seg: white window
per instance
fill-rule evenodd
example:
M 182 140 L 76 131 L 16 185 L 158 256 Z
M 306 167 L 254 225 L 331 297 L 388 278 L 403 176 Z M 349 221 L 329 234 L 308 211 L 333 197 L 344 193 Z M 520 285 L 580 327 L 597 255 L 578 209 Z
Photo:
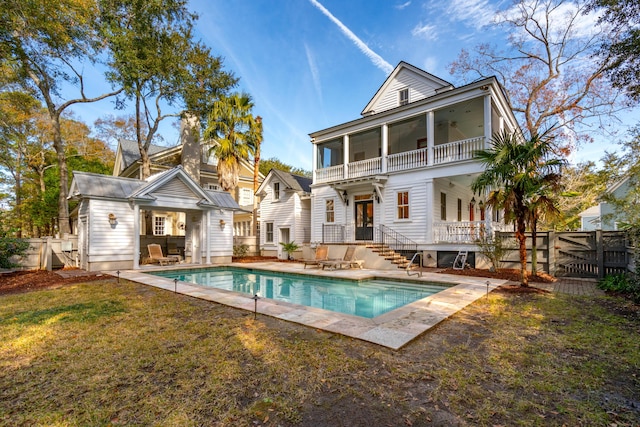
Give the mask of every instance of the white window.
M 253 200 L 254 194 L 251 188 L 240 188 L 239 195 L 239 205 L 245 206 L 248 205 L 253 205 Z
M 208 145 L 208 144 L 202 146 L 202 162 L 206 164 L 216 166 L 217 164 L 217 157 L 216 157 L 211 149 L 214 145 Z
M 162 216 L 155 216 L 154 219 L 154 235 L 165 235 L 165 228 L 166 218 Z
M 206 185 L 206 189 L 209 190 L 215 190 L 215 191 L 219 190 L 219 186 L 216 184 L 211 183 L 207 183 Z
M 280 198 L 280 186 L 279 182 L 275 182 L 273 185 L 273 200 L 279 200 Z
M 404 89 L 399 90 L 399 104 L 400 106 L 407 105 L 409 102 L 409 90 L 408 88 L 404 88 Z
M 409 219 L 409 191 L 398 191 L 397 194 L 397 219 Z
M 326 222 L 328 223 L 332 223 L 335 221 L 334 208 L 334 199 L 329 199 L 325 201 L 326 218 Z
M 268 243 L 273 243 L 274 239 L 273 224 L 272 222 L 268 222 L 264 224 L 267 226 L 266 227 L 265 232 L 265 242 Z
M 447 219 L 447 200 L 446 193 L 442 192 L 440 194 L 441 202 L 440 207 L 441 213 L 440 218 L 441 216 L 441 221 L 446 221 Z

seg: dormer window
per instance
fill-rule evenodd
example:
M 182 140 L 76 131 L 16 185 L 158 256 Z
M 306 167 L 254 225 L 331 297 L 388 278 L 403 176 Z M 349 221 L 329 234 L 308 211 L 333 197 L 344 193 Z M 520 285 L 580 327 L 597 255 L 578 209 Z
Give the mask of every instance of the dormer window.
M 409 90 L 408 88 L 404 88 L 404 89 L 399 90 L 399 104 L 400 106 L 407 105 L 409 102 Z

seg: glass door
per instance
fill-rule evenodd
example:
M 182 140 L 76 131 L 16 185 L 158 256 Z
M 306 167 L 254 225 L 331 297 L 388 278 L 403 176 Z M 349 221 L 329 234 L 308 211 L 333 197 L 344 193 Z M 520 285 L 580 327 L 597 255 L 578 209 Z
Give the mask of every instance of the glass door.
M 355 201 L 355 216 L 356 220 L 355 237 L 356 240 L 373 240 L 373 200 L 367 200 L 363 201 Z

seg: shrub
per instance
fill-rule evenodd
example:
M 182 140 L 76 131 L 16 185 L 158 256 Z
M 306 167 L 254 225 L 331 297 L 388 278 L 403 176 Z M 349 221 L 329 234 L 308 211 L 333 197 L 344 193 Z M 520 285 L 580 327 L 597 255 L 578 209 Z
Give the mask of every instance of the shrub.
M 12 257 L 23 257 L 26 253 L 29 247 L 29 242 L 24 239 L 9 237 L 3 234 L 4 235 L 0 235 L 0 268 L 9 268 L 16 267 L 20 264 L 17 264 L 12 261 Z
M 640 281 L 636 275 L 630 274 L 618 274 L 614 275 L 608 275 L 598 282 L 598 288 L 606 291 L 619 293 L 627 296 L 635 302 L 640 302 Z
M 503 238 L 499 235 L 491 236 L 481 232 L 481 237 L 475 240 L 475 244 L 479 247 L 479 252 L 487 258 L 488 258 L 492 265 L 489 271 L 496 271 L 496 269 L 501 268 L 502 260 L 506 258 L 514 249 L 506 246 Z
M 241 244 L 239 245 L 234 245 L 233 248 L 233 255 L 237 257 L 241 257 L 241 258 L 246 256 L 249 249 L 249 246 L 246 244 Z

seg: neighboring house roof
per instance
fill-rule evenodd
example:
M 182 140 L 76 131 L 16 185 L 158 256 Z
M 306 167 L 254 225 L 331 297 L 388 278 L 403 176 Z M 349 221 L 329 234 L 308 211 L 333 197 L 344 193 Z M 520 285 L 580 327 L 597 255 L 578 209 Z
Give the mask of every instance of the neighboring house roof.
M 292 191 L 300 193 L 304 193 L 309 194 L 311 191 L 312 178 L 294 174 L 274 168 L 270 170 L 266 177 L 258 189 L 256 193 L 259 194 L 263 191 L 263 187 L 268 184 L 271 180 L 276 179 L 284 185 L 283 191 Z
M 204 190 L 187 174 L 181 166 L 176 167 L 150 177 L 146 180 L 116 177 L 85 172 L 74 172 L 69 198 L 95 198 L 119 200 L 154 200 L 153 192 L 177 178 L 196 196 L 201 199 L 197 204 L 215 207 L 220 209 L 239 210 L 239 206 L 230 194 L 222 191 Z
M 122 170 L 126 169 L 141 158 L 140 153 L 137 142 L 129 140 L 123 139 L 119 139 L 119 147 L 121 151 L 122 165 Z M 148 150 L 148 154 L 152 155 L 174 147 L 167 147 L 151 144 Z
M 600 205 L 596 205 L 589 208 L 577 214 L 581 217 L 589 217 L 600 216 Z

